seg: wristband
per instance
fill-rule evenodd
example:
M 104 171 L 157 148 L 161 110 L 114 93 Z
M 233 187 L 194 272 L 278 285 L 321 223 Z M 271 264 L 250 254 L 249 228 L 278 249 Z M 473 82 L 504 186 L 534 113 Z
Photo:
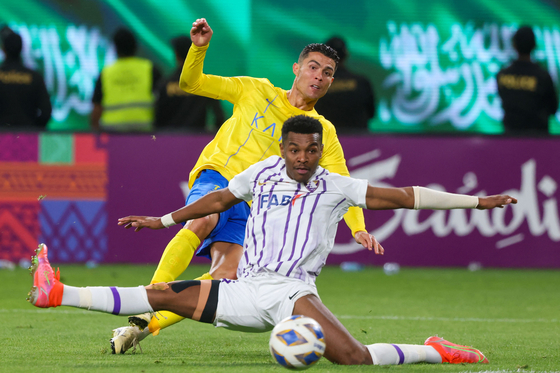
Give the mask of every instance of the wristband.
M 169 227 L 178 224 L 173 220 L 172 216 L 172 212 L 161 217 L 161 221 L 164 227 L 168 228 Z

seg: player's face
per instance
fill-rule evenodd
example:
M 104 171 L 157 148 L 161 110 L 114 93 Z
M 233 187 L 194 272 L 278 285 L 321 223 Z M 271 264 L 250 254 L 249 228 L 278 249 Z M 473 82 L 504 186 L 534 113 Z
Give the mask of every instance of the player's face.
M 280 146 L 281 152 L 286 164 L 286 172 L 290 178 L 301 183 L 306 184 L 315 172 L 322 154 L 323 145 L 321 143 L 321 139 L 319 133 L 311 134 L 301 134 L 289 132 L 287 138 L 283 140 Z
M 310 52 L 308 56 L 300 63 L 294 63 L 293 68 L 294 74 L 296 75 L 295 84 L 297 90 L 306 100 L 315 101 L 324 96 L 332 83 L 336 65 L 335 66 L 335 61 L 319 52 Z

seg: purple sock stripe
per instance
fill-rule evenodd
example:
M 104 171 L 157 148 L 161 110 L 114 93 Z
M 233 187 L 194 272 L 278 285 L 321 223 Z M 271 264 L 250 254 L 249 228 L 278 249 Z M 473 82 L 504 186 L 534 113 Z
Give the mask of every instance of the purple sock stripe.
M 393 344 L 391 345 L 396 349 L 399 356 L 399 365 L 403 364 L 404 362 L 405 357 L 403 352 L 397 345 Z
M 117 315 L 119 315 L 121 307 L 121 301 L 120 296 L 116 287 L 110 287 L 111 290 L 113 294 L 114 301 L 114 305 L 113 309 L 112 314 Z

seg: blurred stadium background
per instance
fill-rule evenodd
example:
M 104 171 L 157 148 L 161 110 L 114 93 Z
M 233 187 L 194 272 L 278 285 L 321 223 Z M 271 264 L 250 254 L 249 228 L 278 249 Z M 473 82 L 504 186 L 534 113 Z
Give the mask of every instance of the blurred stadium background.
M 273 84 L 289 89 L 294 78 L 290 67 L 304 45 L 340 35 L 348 41 L 349 67 L 371 79 L 377 98 L 377 115 L 369 124 L 370 134 L 340 137 L 352 175 L 379 185 L 424 185 L 452 192 L 488 194 L 507 192 L 521 199 L 516 207 L 490 212 L 366 212 L 367 226 L 388 249 L 384 258 L 376 258 L 353 244 L 348 230 L 342 222 L 330 264 L 352 261 L 374 266 L 393 261 L 405 266 L 466 266 L 478 262 L 482 267 L 560 268 L 560 225 L 558 197 L 560 138 L 502 138 L 502 111 L 493 76 L 515 56 L 509 39 L 520 24 L 533 25 L 537 38 L 537 49 L 532 56 L 548 70 L 557 86 L 560 78 L 560 4 L 551 0 L 515 0 L 509 1 L 393 0 L 309 3 L 300 1 L 244 0 L 167 1 L 127 0 L 86 1 L 70 0 L 7 0 L 0 5 L 0 24 L 7 24 L 24 38 L 23 62 L 43 73 L 53 104 L 53 115 L 46 132 L 0 132 L 0 259 L 16 263 L 29 257 L 39 241 L 48 243 L 53 263 L 156 263 L 165 245 L 178 230 L 127 232 L 116 226 L 116 218 L 131 214 L 161 215 L 182 206 L 188 174 L 203 146 L 212 138 L 208 135 L 158 133 L 146 135 L 101 135 L 89 133 L 88 121 L 94 84 L 103 66 L 116 58 L 110 39 L 115 28 L 126 25 L 138 35 L 141 56 L 149 58 L 168 74 L 174 66 L 169 39 L 188 32 L 193 19 L 207 17 L 215 33 L 205 63 L 205 72 L 224 76 L 245 75 L 269 78 Z M 560 114 L 551 120 L 551 133 L 560 135 Z M 233 109 L 224 102 L 226 113 Z

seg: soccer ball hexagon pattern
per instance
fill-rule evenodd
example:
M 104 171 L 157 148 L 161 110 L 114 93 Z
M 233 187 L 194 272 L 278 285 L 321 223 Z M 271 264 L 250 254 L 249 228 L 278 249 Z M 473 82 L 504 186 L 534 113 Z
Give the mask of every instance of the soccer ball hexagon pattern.
M 326 346 L 323 330 L 317 321 L 311 318 L 300 315 L 294 315 L 283 320 L 276 325 L 271 334 L 269 345 L 272 356 L 279 364 L 287 368 L 301 370 L 309 368 L 317 362 L 322 356 L 325 350 Z

